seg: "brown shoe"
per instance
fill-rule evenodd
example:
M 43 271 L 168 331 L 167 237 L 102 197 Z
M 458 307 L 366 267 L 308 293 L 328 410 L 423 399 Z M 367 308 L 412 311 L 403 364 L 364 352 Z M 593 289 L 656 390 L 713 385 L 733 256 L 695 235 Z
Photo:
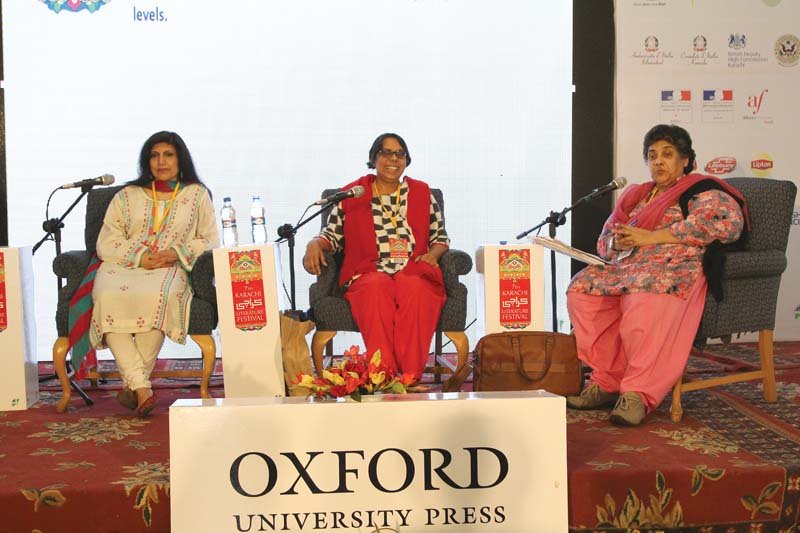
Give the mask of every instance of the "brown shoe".
M 136 394 L 134 391 L 127 389 L 123 389 L 117 393 L 116 398 L 121 405 L 131 410 L 136 409 L 138 404 Z
M 617 425 L 626 426 L 638 426 L 642 421 L 646 414 L 646 408 L 640 393 L 630 391 L 621 395 L 610 415 L 611 422 Z
M 147 417 L 156 406 L 156 398 L 154 393 L 145 400 L 137 407 L 136 411 L 138 416 L 142 418 Z
M 595 383 L 590 383 L 581 393 L 579 396 L 567 396 L 567 407 L 580 410 L 589 410 L 600 409 L 614 405 L 619 396 L 618 394 L 605 392 Z

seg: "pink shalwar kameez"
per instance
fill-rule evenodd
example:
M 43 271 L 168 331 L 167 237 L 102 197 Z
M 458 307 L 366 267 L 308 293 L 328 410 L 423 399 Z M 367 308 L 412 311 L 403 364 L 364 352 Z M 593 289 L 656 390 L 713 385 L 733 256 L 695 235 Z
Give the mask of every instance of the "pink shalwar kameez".
M 702 269 L 702 258 L 706 247 L 715 240 L 727 243 L 737 241 L 744 224 L 743 212 L 736 200 L 722 190 L 709 190 L 695 195 L 688 203 L 689 215 L 684 219 L 677 202 L 666 209 L 655 229 L 669 227 L 671 233 L 680 240 L 680 244 L 660 244 L 636 248 L 627 256 L 611 248 L 613 216 L 606 222 L 598 240 L 598 253 L 614 264 L 587 267 L 574 277 L 568 289 L 567 304 L 576 338 L 579 357 L 593 369 L 590 380 L 607 392 L 639 392 L 649 412 L 657 407 L 683 372 L 703 311 L 707 285 Z M 646 201 L 642 198 L 629 214 L 632 220 L 646 207 Z

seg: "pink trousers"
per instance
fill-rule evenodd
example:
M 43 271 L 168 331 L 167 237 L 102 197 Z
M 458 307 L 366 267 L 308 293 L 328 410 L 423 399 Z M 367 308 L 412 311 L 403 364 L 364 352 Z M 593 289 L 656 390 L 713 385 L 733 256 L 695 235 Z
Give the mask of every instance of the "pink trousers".
M 590 380 L 606 392 L 637 392 L 642 395 L 648 412 L 656 408 L 683 373 L 703 312 L 707 285 L 705 277 L 701 275 L 692 287 L 686 299 L 671 295 L 641 292 L 618 296 L 599 296 L 570 291 L 567 295 L 567 305 L 576 338 L 578 357 L 593 369 Z
M 429 355 L 430 345 L 441 311 L 446 299 L 441 270 L 426 263 L 412 261 L 402 270 L 393 276 L 378 272 L 372 272 L 362 275 L 353 282 L 345 294 L 345 298 L 349 301 L 355 321 L 360 330 L 370 357 L 376 350 L 381 349 L 382 360 L 403 373 L 413 373 L 417 379 L 421 378 Z

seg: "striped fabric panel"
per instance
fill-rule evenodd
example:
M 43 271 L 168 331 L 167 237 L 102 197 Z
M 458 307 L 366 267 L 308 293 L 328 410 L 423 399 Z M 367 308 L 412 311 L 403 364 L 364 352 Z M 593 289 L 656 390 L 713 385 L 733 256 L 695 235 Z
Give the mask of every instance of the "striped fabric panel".
M 79 380 L 85 377 L 88 368 L 97 366 L 96 350 L 90 344 L 89 331 L 93 308 L 92 291 L 96 274 L 102 262 L 95 253 L 91 259 L 80 285 L 70 301 L 68 317 L 69 339 L 69 345 L 72 351 L 71 362 L 75 371 L 74 379 Z

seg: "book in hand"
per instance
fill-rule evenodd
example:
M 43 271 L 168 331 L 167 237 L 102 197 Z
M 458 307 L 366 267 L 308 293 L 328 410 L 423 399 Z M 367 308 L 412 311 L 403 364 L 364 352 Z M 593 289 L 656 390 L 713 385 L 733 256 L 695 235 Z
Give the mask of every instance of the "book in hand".
M 600 265 L 611 264 L 611 262 L 603 259 L 599 256 L 582 251 L 572 247 L 556 239 L 545 237 L 534 236 L 532 240 L 534 243 L 563 254 L 587 264 L 592 265 Z

